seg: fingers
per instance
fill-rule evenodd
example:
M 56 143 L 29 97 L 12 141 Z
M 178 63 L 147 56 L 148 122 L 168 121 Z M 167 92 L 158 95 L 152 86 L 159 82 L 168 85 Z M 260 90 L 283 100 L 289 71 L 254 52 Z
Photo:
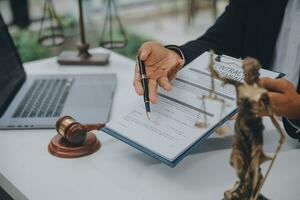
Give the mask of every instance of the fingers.
M 149 96 L 151 103 L 157 103 L 158 100 L 157 95 L 157 85 L 160 84 L 158 85 L 164 89 L 164 90 L 169 91 L 173 88 L 172 87 L 168 79 L 169 78 L 163 77 L 157 81 L 153 79 L 148 79 Z M 139 96 L 142 96 L 144 93 L 143 86 L 142 88 L 141 80 L 139 74 L 135 74 L 134 80 L 133 84 L 136 92 Z
M 179 66 L 180 68 L 184 66 L 183 65 L 185 64 L 185 61 L 182 59 L 180 59 L 179 62 Z
M 151 42 L 147 42 L 143 44 L 139 50 L 139 53 L 141 60 L 146 61 L 150 55 L 152 51 L 152 44 Z
M 268 90 L 273 92 L 284 93 L 291 90 L 293 87 L 293 85 L 286 80 L 284 79 L 278 79 L 266 78 L 262 78 L 261 81 L 262 85 Z
M 151 66 L 152 65 L 159 66 L 160 69 L 169 69 L 178 68 L 182 65 L 180 65 L 183 61 L 182 59 L 175 56 L 174 57 L 175 53 L 172 52 L 162 59 L 158 61 L 153 62 L 153 61 L 146 62 L 146 64 Z
M 285 95 L 280 93 L 274 92 L 268 92 L 268 94 L 271 104 L 272 110 L 277 114 L 282 115 L 282 112 L 283 114 L 285 108 L 281 105 L 285 105 L 286 104 L 285 99 L 286 101 Z
M 152 79 L 148 79 L 148 83 L 149 93 L 150 102 L 155 104 L 156 103 L 158 102 L 157 91 L 157 81 Z
M 140 96 L 144 94 L 144 92 L 141 82 L 141 78 L 139 73 L 139 69 L 137 65 L 136 64 L 135 71 L 134 79 L 133 83 L 136 93 Z
M 283 102 L 284 104 L 283 100 L 285 100 L 285 95 L 280 93 L 274 92 L 268 92 L 268 94 L 272 107 L 277 108 L 275 107 L 280 107 L 280 104 L 281 106 Z
M 276 114 L 290 118 L 300 119 L 299 109 L 296 109 L 300 107 L 299 101 L 300 103 L 299 97 L 300 97 L 292 83 L 288 81 L 283 79 L 279 80 L 279 79 L 264 78 L 260 80 L 262 84 L 267 90 L 269 90 L 268 94 L 271 104 L 272 109 Z
M 278 80 L 270 78 L 262 78 L 261 81 L 261 83 L 263 86 L 264 87 L 268 90 L 274 92 L 278 92 L 283 93 L 283 89 L 285 89 L 281 87 L 281 84 L 278 84 Z
M 164 90 L 169 91 L 173 88 L 172 87 L 170 83 L 168 78 L 166 77 L 162 77 L 158 79 L 158 82 L 159 86 L 163 88 Z
M 170 81 L 174 79 L 175 79 L 176 76 L 178 71 L 179 71 L 182 66 L 183 66 L 184 62 L 185 61 L 181 60 L 180 59 L 179 64 L 177 67 L 172 68 L 167 71 L 167 76 Z
M 152 69 L 150 68 L 148 75 L 149 80 L 157 80 L 158 85 L 164 89 L 164 90 L 169 91 L 173 88 L 172 87 L 168 78 L 166 70 L 160 69 Z

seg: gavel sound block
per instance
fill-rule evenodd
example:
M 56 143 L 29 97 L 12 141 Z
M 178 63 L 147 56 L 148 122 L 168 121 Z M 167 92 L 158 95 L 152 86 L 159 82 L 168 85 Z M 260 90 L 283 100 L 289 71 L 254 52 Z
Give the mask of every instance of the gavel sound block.
M 55 156 L 65 158 L 73 158 L 82 157 L 93 153 L 100 149 L 101 145 L 99 140 L 97 138 L 94 133 L 88 131 L 99 130 L 105 126 L 105 124 L 87 124 L 85 125 L 81 124 L 71 117 L 69 116 L 64 116 L 59 119 L 56 123 L 56 129 L 58 134 L 53 137 L 48 147 L 48 151 Z

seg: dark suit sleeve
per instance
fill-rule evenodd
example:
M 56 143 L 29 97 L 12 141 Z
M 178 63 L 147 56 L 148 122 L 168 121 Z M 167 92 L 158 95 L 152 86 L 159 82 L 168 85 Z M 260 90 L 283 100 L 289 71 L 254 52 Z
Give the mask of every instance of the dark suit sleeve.
M 283 121 L 284 127 L 289 136 L 291 136 L 291 137 L 300 141 L 300 120 L 290 120 L 286 118 L 283 117 Z
M 207 31 L 204 35 L 197 39 L 189 42 L 179 47 L 184 54 L 185 60 L 185 64 L 189 63 L 204 52 L 211 49 L 215 50 L 219 54 L 224 54 L 236 57 L 240 57 L 240 55 L 244 39 L 245 31 L 245 26 L 247 19 L 247 12 L 248 4 L 250 0 L 230 0 L 229 4 L 226 8 L 224 13 L 219 17 L 214 25 L 210 28 Z

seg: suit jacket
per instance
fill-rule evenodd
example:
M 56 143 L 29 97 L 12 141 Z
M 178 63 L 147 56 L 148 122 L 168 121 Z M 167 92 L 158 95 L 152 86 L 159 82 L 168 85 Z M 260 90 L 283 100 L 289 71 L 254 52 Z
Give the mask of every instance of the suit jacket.
M 223 54 L 238 58 L 253 57 L 258 59 L 264 68 L 269 69 L 271 67 L 276 44 L 280 30 L 288 0 L 230 0 L 229 4 L 226 8 L 224 13 L 219 17 L 214 25 L 202 36 L 179 47 L 184 55 L 187 64 L 207 50 L 214 49 L 219 54 Z M 295 128 L 300 125 L 300 121 L 293 121 L 292 125 L 287 119 L 282 120 L 289 135 L 300 140 L 299 134 L 295 132 Z

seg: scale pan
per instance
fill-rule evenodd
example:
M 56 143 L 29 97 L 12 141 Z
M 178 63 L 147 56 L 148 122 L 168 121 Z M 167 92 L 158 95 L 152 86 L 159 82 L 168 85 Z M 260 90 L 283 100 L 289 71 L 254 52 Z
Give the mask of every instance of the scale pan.
M 108 41 L 106 42 L 100 42 L 99 46 L 100 45 L 102 47 L 109 49 L 120 49 L 126 47 L 127 43 L 123 41 L 111 41 L 113 42 Z
M 39 44 L 43 46 L 49 47 L 54 46 L 58 46 L 64 43 L 65 39 L 65 36 L 62 34 L 55 34 L 53 35 L 49 35 L 43 36 L 38 39 Z

